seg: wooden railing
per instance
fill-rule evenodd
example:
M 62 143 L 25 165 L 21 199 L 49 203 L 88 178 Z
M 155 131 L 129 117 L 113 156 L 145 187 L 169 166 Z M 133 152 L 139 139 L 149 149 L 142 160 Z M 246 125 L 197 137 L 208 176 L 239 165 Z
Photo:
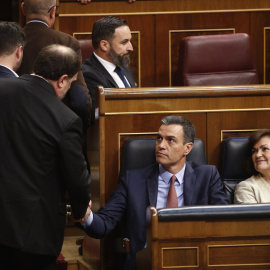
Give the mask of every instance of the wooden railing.
M 193 270 L 198 269 L 225 269 L 229 270 L 244 269 L 270 269 L 270 204 L 257 204 L 255 205 L 206 206 L 187 207 L 156 210 L 154 207 L 149 207 L 147 211 L 149 222 L 147 234 L 147 247 L 143 250 L 137 253 L 138 270 L 187 269 Z

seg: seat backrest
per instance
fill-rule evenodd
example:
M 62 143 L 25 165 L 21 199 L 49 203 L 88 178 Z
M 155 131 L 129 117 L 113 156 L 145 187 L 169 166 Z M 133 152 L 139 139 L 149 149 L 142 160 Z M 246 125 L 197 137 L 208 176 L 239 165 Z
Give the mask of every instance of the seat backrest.
M 248 137 L 231 137 L 226 140 L 223 144 L 222 155 L 221 177 L 223 181 L 225 188 L 227 194 L 231 203 L 233 203 L 234 197 L 234 191 L 237 184 L 242 181 L 250 177 L 250 175 L 246 172 L 245 168 L 245 164 L 248 154 Z
M 259 84 L 258 77 L 253 57 L 250 38 L 246 33 L 238 33 L 236 34 L 210 35 L 198 36 L 191 36 L 183 38 L 180 45 L 179 66 L 179 70 L 180 74 L 179 79 L 179 85 L 190 86 L 230 85 L 242 85 Z
M 156 162 L 155 155 L 155 147 L 156 139 L 132 139 L 125 142 L 122 158 L 121 170 L 120 174 L 123 175 L 126 170 L 135 169 L 145 167 L 152 164 Z M 207 164 L 206 156 L 205 153 L 205 149 L 203 141 L 197 138 L 195 138 L 194 144 L 192 149 L 190 153 L 188 154 L 187 159 L 189 161 L 193 161 L 200 164 Z
M 82 62 L 84 61 L 91 56 L 92 52 L 94 51 L 92 43 L 92 40 L 90 39 L 80 39 L 79 41 L 78 39 L 81 49 L 82 58 Z

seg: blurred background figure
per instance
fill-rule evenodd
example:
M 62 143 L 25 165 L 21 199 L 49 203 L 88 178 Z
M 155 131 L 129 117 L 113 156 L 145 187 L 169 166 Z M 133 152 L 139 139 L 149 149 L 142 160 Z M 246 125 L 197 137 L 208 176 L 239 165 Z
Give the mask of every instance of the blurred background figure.
M 23 52 L 26 42 L 26 38 L 25 34 L 23 30 L 20 26 L 13 22 L 0 22 L 0 78 L 9 78 L 18 77 L 16 72 L 20 66 L 23 56 Z
M 24 56 L 18 73 L 20 75 L 27 74 L 31 74 L 33 70 L 33 64 L 36 57 L 43 47 L 53 44 L 60 44 L 72 48 L 77 54 L 81 62 L 81 49 L 78 41 L 68 34 L 52 29 L 55 22 L 55 18 L 56 10 L 60 7 L 56 4 L 56 0 L 24 0 L 21 7 L 23 13 L 26 17 L 26 24 L 24 28 L 26 34 L 27 42 L 24 52 Z M 87 129 L 90 124 L 91 100 L 88 90 L 83 77 L 82 71 L 80 69 L 77 79 L 73 82 L 69 91 L 63 100 L 63 102 L 81 118 L 83 123 L 83 147 L 84 155 L 90 172 L 87 154 Z

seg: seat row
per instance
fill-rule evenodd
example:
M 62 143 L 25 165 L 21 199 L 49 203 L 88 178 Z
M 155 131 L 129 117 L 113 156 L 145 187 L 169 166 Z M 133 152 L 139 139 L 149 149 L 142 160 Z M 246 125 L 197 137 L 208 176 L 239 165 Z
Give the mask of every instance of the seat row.
M 189 36 L 182 39 L 181 41 L 179 53 L 179 77 L 178 86 L 200 86 L 223 85 L 245 85 L 258 84 L 259 82 L 258 76 L 254 60 L 251 42 L 249 35 L 244 33 L 238 33 L 234 34 L 211 35 L 195 36 Z M 81 39 L 79 42 L 81 46 L 82 58 L 83 61 L 90 57 L 94 49 L 93 50 L 92 39 Z

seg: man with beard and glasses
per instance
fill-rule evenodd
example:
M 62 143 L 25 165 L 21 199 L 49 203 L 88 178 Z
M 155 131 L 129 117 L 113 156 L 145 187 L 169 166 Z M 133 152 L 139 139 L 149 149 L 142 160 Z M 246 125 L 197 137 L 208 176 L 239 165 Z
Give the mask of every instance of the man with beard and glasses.
M 101 85 L 105 88 L 114 88 L 137 87 L 132 73 L 128 66 L 130 61 L 129 55 L 133 50 L 131 42 L 131 33 L 126 21 L 112 16 L 107 16 L 95 22 L 93 26 L 92 35 L 92 42 L 94 49 L 94 51 L 90 58 L 84 61 L 82 68 L 84 77 L 92 99 L 92 113 L 94 113 L 95 95 L 95 90 L 97 85 Z

